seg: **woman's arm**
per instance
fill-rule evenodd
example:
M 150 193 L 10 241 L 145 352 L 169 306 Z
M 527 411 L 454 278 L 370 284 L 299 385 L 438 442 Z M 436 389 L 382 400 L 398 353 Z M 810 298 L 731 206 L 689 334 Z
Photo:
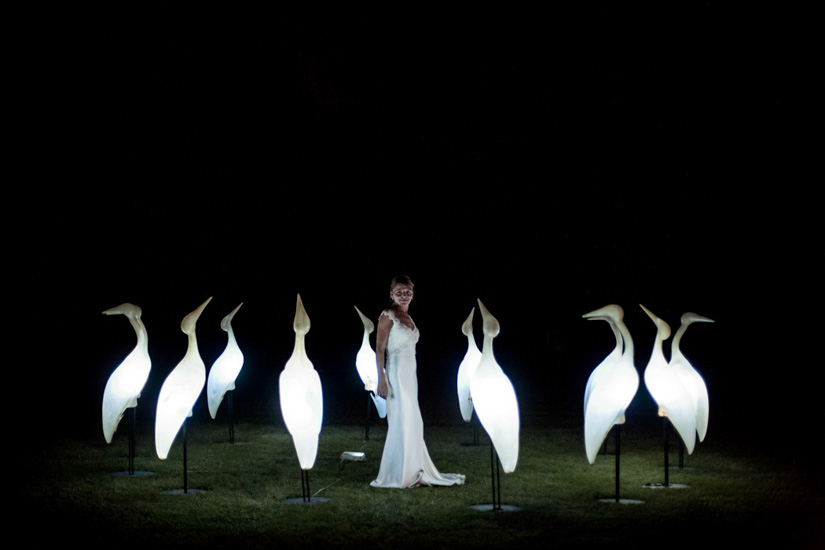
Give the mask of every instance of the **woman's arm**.
M 376 335 L 376 353 L 378 380 L 377 392 L 380 397 L 387 398 L 389 393 L 388 388 L 388 384 L 384 368 L 386 351 L 389 333 L 392 326 L 392 320 L 386 315 L 381 315 L 378 321 Z

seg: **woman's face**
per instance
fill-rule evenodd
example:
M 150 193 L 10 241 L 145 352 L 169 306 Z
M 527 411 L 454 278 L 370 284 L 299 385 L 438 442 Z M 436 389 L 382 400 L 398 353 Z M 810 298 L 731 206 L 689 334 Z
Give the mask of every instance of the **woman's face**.
M 394 302 L 396 304 L 403 307 L 407 307 L 413 299 L 413 290 L 411 286 L 406 284 L 396 284 L 391 291 L 391 298 Z

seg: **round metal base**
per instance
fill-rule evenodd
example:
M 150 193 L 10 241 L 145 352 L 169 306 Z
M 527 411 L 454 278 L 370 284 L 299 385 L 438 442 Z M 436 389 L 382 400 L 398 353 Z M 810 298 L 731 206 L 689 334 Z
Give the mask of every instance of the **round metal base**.
M 680 484 L 670 483 L 666 485 L 663 483 L 648 483 L 643 486 L 644 488 L 655 489 L 684 489 L 689 487 L 688 485 Z
M 606 499 L 600 499 L 599 502 L 606 503 L 611 503 L 628 505 L 637 504 L 644 504 L 644 501 L 640 500 L 630 499 L 619 499 L 618 501 L 614 498 Z
M 285 504 L 312 504 L 328 502 L 331 500 L 325 497 L 311 497 L 308 501 L 301 497 L 296 497 L 283 500 L 281 502 Z
M 190 489 L 186 490 L 182 489 L 175 489 L 173 490 L 169 490 L 160 492 L 163 494 L 176 495 L 183 495 L 196 494 L 205 492 L 204 490 L 194 489 Z
M 131 473 L 127 472 L 117 472 L 111 475 L 121 477 L 142 477 L 156 475 L 155 472 L 147 471 L 136 471 Z
M 481 511 L 508 511 L 510 512 L 523 510 L 520 507 L 511 505 L 501 505 L 497 507 L 492 504 L 485 504 L 481 505 L 475 505 L 471 508 Z

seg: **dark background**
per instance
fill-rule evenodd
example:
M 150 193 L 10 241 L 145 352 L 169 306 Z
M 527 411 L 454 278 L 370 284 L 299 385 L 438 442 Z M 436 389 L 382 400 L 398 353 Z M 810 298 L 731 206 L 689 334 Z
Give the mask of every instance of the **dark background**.
M 614 345 L 607 324 L 583 321 L 580 315 L 609 303 L 621 304 L 636 345 L 636 367 L 643 373 L 656 331 L 640 302 L 670 323 L 674 333 L 685 310 L 714 318 L 715 325 L 693 325 L 682 347 L 707 380 L 711 395 L 711 437 L 716 424 L 792 441 L 801 420 L 815 410 L 816 393 L 808 381 L 807 352 L 817 344 L 801 335 L 808 323 L 796 312 L 820 298 L 810 262 L 821 254 L 810 231 L 811 175 L 803 172 L 805 115 L 799 102 L 808 72 L 794 38 L 801 14 L 767 10 L 735 11 L 710 2 L 651 7 L 614 3 L 577 8 L 357 8 L 344 3 L 305 8 L 174 13 L 164 4 L 133 12 L 55 13 L 30 21 L 12 53 L 21 70 L 12 83 L 21 96 L 12 106 L 21 123 L 14 150 L 26 166 L 7 201 L 14 275 L 11 343 L 23 356 L 10 367 L 21 374 L 14 397 L 41 428 L 34 437 L 97 427 L 103 387 L 110 373 L 135 343 L 127 319 L 100 315 L 103 310 L 129 301 L 142 307 L 154 366 L 139 409 L 150 423 L 159 386 L 187 349 L 179 321 L 208 297 L 214 297 L 198 324 L 200 350 L 208 369 L 226 344 L 219 320 L 243 301 L 233 326 L 246 358 L 234 400 L 242 417 L 280 423 L 276 379 L 292 350 L 295 301 L 300 292 L 312 323 L 306 346 L 325 387 L 325 422 L 360 421 L 365 400 L 353 363 L 363 330 L 353 305 L 374 319 L 386 304 L 389 282 L 396 273 L 407 273 L 417 285 L 411 313 L 423 333 L 418 348 L 422 408 L 427 422 L 458 420 L 454 376 L 467 345 L 460 326 L 480 298 L 501 324 L 495 355 L 516 386 L 525 422 L 578 422 L 587 374 Z M 642 382 L 631 414 L 655 422 L 655 409 Z M 202 395 L 195 415 L 209 418 Z

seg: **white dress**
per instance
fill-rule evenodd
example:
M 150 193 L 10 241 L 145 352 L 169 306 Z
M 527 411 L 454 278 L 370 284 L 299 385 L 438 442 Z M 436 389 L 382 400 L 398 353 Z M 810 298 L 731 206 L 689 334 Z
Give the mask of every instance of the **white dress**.
M 460 474 L 442 474 L 437 470 L 428 453 L 423 436 L 423 420 L 419 409 L 415 346 L 419 338 L 418 327 L 410 329 L 395 317 L 389 309 L 381 313 L 390 318 L 393 324 L 388 337 L 386 369 L 389 391 L 387 402 L 387 413 L 388 429 L 379 471 L 377 478 L 371 482 L 371 486 L 389 488 L 408 488 L 423 485 L 437 485 L 446 486 L 464 483 L 465 476 Z

